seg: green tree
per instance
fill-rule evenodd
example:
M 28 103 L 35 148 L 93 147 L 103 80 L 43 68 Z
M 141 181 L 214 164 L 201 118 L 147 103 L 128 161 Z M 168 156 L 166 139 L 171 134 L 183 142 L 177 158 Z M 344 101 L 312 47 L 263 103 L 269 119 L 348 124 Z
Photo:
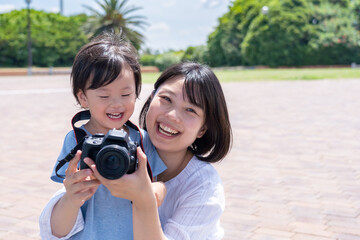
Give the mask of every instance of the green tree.
M 73 59 L 80 47 L 88 41 L 86 36 L 81 30 L 81 26 L 86 20 L 86 15 L 82 15 L 67 17 L 54 13 L 48 13 L 41 11 L 31 10 L 30 14 L 31 18 L 33 65 L 42 67 L 55 66 L 72 66 Z M 8 13 L 0 14 L 0 66 L 17 66 L 21 67 L 26 66 L 28 53 L 27 50 L 27 9 L 19 10 L 15 10 Z
M 132 43 L 138 50 L 144 41 L 144 36 L 136 29 L 138 28 L 143 29 L 147 24 L 144 16 L 136 15 L 132 15 L 132 13 L 142 8 L 141 7 L 127 6 L 128 0 L 94 0 L 100 6 L 101 10 L 99 11 L 89 6 L 84 6 L 92 13 L 84 27 L 86 32 L 92 37 L 97 35 L 104 31 L 108 31 L 110 30 L 116 33 L 123 33 Z
M 360 36 L 359 31 L 356 30 L 357 17 L 355 11 L 351 11 L 347 8 L 339 8 L 328 2 L 325 2 L 313 7 L 313 15 L 316 20 L 315 28 L 316 30 L 313 38 L 309 41 L 309 45 L 311 48 L 310 61 L 314 64 L 350 64 L 353 62 L 360 62 Z
M 245 38 L 252 22 L 260 13 L 260 9 L 270 1 L 264 0 L 235 0 L 229 8 L 229 12 L 225 13 L 219 20 L 219 24 L 215 31 L 208 36 L 208 51 L 206 56 L 208 57 L 211 66 L 224 66 L 247 65 L 248 63 L 242 54 L 241 45 Z
M 355 17 L 356 19 L 354 23 L 354 26 L 359 32 L 360 28 L 360 0 L 353 0 L 351 6 L 352 13 Z
M 298 66 L 304 64 L 308 50 L 308 41 L 310 40 L 313 29 L 309 23 L 311 17 L 311 13 L 307 1 L 303 0 L 273 0 L 267 2 L 269 10 L 268 14 L 262 14 L 259 6 L 255 7 L 259 13 L 253 20 L 249 26 L 246 36 L 241 44 L 242 55 L 250 65 L 267 65 L 272 67 L 281 66 Z
M 211 66 L 254 65 L 266 65 L 274 67 L 281 66 L 296 66 L 314 64 L 347 64 L 353 61 L 359 62 L 359 53 L 360 43 L 359 39 L 360 19 L 360 0 L 241 0 L 234 0 L 229 7 L 229 11 L 220 18 L 218 27 L 209 36 L 206 57 Z M 263 11 L 263 6 L 267 6 L 267 11 Z

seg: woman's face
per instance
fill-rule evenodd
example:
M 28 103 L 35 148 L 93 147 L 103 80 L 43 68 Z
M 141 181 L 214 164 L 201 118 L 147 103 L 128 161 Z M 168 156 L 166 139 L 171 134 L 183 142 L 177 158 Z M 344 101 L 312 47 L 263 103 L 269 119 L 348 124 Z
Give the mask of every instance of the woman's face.
M 199 107 L 189 102 L 187 97 L 183 92 L 184 78 L 180 76 L 168 80 L 160 86 L 152 98 L 146 118 L 146 127 L 152 142 L 158 151 L 176 152 L 180 151 L 184 151 L 198 138 L 202 137 L 206 130 L 204 126 L 204 111 Z
M 89 89 L 84 92 L 79 90 L 78 98 L 83 108 L 89 108 L 92 117 L 86 127 L 92 134 L 97 133 L 102 133 L 106 134 L 110 129 L 116 128 L 118 129 L 122 127 L 126 121 L 130 118 L 133 113 L 136 99 L 136 92 L 134 75 L 130 67 L 126 66 L 115 80 L 111 83 L 96 89 Z

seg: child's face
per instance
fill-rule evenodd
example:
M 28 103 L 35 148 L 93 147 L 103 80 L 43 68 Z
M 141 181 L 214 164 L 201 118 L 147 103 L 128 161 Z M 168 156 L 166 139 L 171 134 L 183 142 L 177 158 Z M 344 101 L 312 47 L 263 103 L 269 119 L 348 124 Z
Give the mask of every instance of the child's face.
M 206 130 L 204 126 L 204 111 L 199 107 L 194 105 L 188 101 L 187 96 L 184 100 L 183 89 L 184 80 L 183 77 L 177 77 L 167 81 L 160 86 L 154 96 L 150 105 L 146 118 L 146 127 L 152 142 L 158 151 L 164 151 L 173 152 L 184 151 L 198 138 L 202 137 Z
M 109 130 L 114 128 L 118 129 L 122 127 L 126 121 L 130 118 L 133 113 L 136 99 L 136 92 L 135 81 L 133 73 L 129 66 L 126 66 L 117 78 L 111 83 L 96 89 L 88 89 L 84 92 L 79 90 L 78 97 L 80 103 L 83 108 L 89 108 L 91 114 L 91 118 L 86 127 L 88 131 L 93 134 L 96 133 L 102 133 L 106 134 Z

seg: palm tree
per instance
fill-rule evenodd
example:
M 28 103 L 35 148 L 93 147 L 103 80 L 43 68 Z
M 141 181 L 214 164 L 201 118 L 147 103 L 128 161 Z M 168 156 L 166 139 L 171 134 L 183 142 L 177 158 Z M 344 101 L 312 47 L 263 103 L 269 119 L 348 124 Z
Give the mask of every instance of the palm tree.
M 145 17 L 138 15 L 130 15 L 130 14 L 142 8 L 133 6 L 129 7 L 126 6 L 128 0 L 94 0 L 102 9 L 99 11 L 89 6 L 83 6 L 86 8 L 92 13 L 85 25 L 85 31 L 91 38 L 96 36 L 104 31 L 114 31 L 115 33 L 119 33 L 124 34 L 127 39 L 131 41 L 135 48 L 139 49 L 141 45 L 144 41 L 144 37 L 141 33 L 136 30 L 136 28 L 144 29 L 144 26 L 148 24 L 145 21 Z

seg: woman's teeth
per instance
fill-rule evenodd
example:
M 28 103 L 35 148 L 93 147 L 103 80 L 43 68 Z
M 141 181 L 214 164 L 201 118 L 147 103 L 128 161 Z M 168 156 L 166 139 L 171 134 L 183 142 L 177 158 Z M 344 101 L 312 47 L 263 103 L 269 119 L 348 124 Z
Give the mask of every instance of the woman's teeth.
M 107 113 L 107 116 L 112 119 L 118 119 L 122 117 L 122 113 Z
M 161 124 L 159 124 L 159 131 L 163 134 L 168 136 L 172 136 L 178 134 L 178 131 L 177 131 L 166 126 Z

